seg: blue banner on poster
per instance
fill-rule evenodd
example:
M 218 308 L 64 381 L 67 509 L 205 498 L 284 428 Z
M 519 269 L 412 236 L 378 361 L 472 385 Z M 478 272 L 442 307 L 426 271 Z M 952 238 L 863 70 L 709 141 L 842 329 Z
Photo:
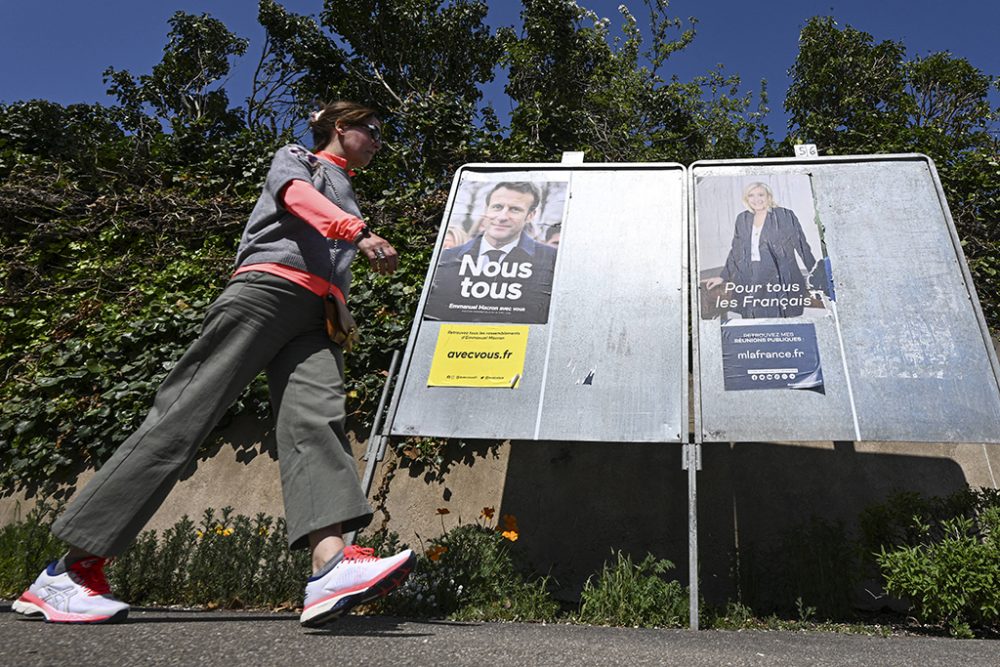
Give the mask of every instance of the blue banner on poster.
M 785 389 L 805 389 L 824 393 L 822 372 L 814 325 L 808 323 L 767 325 L 728 325 L 721 327 L 724 381 L 725 390 Z

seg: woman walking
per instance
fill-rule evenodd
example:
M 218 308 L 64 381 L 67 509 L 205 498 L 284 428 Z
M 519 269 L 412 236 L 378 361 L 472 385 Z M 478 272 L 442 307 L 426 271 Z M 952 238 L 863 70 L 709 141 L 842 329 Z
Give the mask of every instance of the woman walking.
M 307 582 L 301 623 L 309 628 L 324 625 L 358 604 L 383 595 L 402 583 L 416 562 L 410 549 L 388 558 L 378 558 L 369 550 L 344 545 L 342 534 L 368 525 L 373 515 L 358 479 L 345 428 L 345 399 L 342 345 L 350 345 L 354 323 L 346 309 L 353 257 L 360 251 L 375 272 L 388 275 L 397 269 L 397 251 L 364 224 L 350 180 L 352 169 L 367 166 L 381 147 L 381 123 L 373 109 L 343 101 L 329 104 L 311 118 L 314 150 L 291 144 L 277 151 L 259 198 L 241 237 L 233 278 L 207 312 L 201 334 L 165 379 L 143 424 L 118 449 L 53 524 L 52 533 L 72 546 L 66 555 L 49 565 L 12 606 L 17 613 L 44 616 L 48 622 L 93 623 L 120 621 L 128 615 L 128 605 L 112 596 L 103 572 L 105 560 L 124 551 L 156 511 L 225 411 L 261 370 L 266 370 L 274 417 L 289 547 L 311 549 L 313 575 Z

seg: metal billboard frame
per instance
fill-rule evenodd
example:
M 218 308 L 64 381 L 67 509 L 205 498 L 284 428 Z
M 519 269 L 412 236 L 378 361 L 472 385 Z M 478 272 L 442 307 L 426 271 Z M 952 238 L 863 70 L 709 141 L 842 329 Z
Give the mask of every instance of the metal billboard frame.
M 695 172 L 698 167 L 816 165 L 885 162 L 919 162 L 926 165 L 931 177 L 955 255 L 987 355 L 996 388 L 1000 392 L 1000 364 L 990 336 L 936 168 L 929 157 L 918 154 L 891 154 L 887 155 L 846 156 L 803 158 L 768 158 L 696 161 L 687 167 L 673 163 L 496 163 L 463 165 L 455 175 L 410 332 L 398 376 L 391 372 L 384 389 L 376 424 L 393 380 L 397 377 L 381 432 L 374 426 L 365 458 L 368 462 L 365 478 L 367 492 L 371 482 L 375 464 L 383 458 L 388 441 L 392 431 L 405 379 L 410 366 L 425 304 L 463 170 L 470 169 L 487 171 L 552 170 L 562 171 L 682 168 L 684 177 L 682 224 L 682 241 L 686 250 L 681 256 L 682 269 L 681 300 L 681 325 L 683 332 L 689 330 L 690 360 L 684 350 L 683 377 L 691 376 L 691 386 L 687 381 L 681 382 L 682 430 L 679 439 L 670 441 L 682 445 L 682 468 L 688 472 L 689 563 L 689 608 L 691 629 L 698 630 L 698 567 L 697 472 L 702 469 L 702 444 L 706 442 L 703 424 L 701 381 L 702 366 L 700 333 L 697 320 L 699 313 L 699 270 L 696 221 Z M 687 426 L 693 418 L 693 433 L 688 432 Z M 394 356 L 393 367 L 397 364 L 398 356 Z
M 400 368 L 399 377 L 390 403 L 385 432 L 393 436 L 422 435 L 432 437 L 450 437 L 558 441 L 600 441 L 684 443 L 689 435 L 689 389 L 687 379 L 690 373 L 686 336 L 688 295 L 686 278 L 688 247 L 686 211 L 686 167 L 677 163 L 593 163 L 579 164 L 557 163 L 476 163 L 462 166 L 455 175 L 417 307 Z M 662 429 L 654 435 L 648 432 L 640 439 L 627 439 L 608 437 L 553 437 L 552 432 L 539 434 L 537 422 L 533 436 L 490 435 L 486 436 L 455 433 L 401 432 L 398 425 L 400 404 L 412 375 L 415 349 L 420 339 L 422 327 L 438 323 L 422 317 L 441 250 L 443 238 L 456 201 L 456 195 L 464 173 L 475 172 L 551 171 L 568 173 L 570 178 L 582 172 L 664 172 L 676 174 L 680 209 L 676 231 L 679 247 L 676 252 L 680 265 L 676 296 L 679 315 L 679 340 L 677 349 L 669 353 L 676 361 L 680 398 L 676 406 L 676 414 L 670 411 L 676 421 L 676 433 L 669 434 Z M 564 231 L 564 239 L 573 229 L 571 224 Z M 545 349 L 546 364 L 551 351 Z M 551 332 L 551 324 L 541 325 Z
M 944 194 L 936 169 L 929 157 L 918 154 L 893 154 L 888 155 L 823 157 L 813 158 L 778 158 L 698 161 L 689 166 L 689 229 L 690 249 L 689 293 L 691 297 L 693 397 L 695 442 L 774 441 L 851 441 L 1000 442 L 1000 434 L 992 428 L 1000 400 L 1000 366 Z M 839 342 L 844 375 L 847 380 L 845 387 L 854 427 L 844 424 L 836 436 L 819 423 L 819 437 L 790 432 L 788 424 L 775 424 L 773 416 L 777 411 L 769 404 L 760 407 L 761 392 L 726 392 L 726 406 L 749 402 L 748 395 L 755 395 L 754 400 L 762 421 L 771 420 L 762 425 L 751 424 L 749 419 L 733 428 L 717 429 L 718 421 L 708 425 L 705 409 L 705 382 L 712 385 L 712 392 L 718 392 L 719 378 L 705 376 L 705 343 L 702 339 L 704 325 L 700 311 L 700 275 L 703 269 L 699 262 L 698 209 L 698 181 L 703 178 L 723 177 L 738 177 L 749 178 L 756 175 L 756 169 L 776 167 L 772 172 L 761 171 L 761 176 L 794 174 L 797 170 L 813 179 L 812 168 L 835 170 L 822 176 L 833 182 L 845 172 L 842 168 L 857 164 L 871 167 L 875 163 L 900 165 L 899 172 L 917 165 L 924 168 L 935 190 L 935 209 L 940 211 L 940 217 L 928 226 L 933 231 L 939 220 L 945 224 L 946 235 L 938 232 L 942 241 L 951 245 L 950 252 L 940 245 L 940 252 L 959 268 L 961 277 L 961 299 L 949 303 L 966 318 L 956 329 L 968 334 L 964 343 L 970 344 L 969 353 L 977 355 L 976 359 L 966 362 L 962 347 L 955 353 L 969 366 L 981 371 L 975 381 L 989 394 L 978 407 L 982 413 L 980 422 L 963 426 L 967 430 L 953 432 L 950 428 L 929 429 L 924 437 L 897 428 L 894 434 L 892 424 L 873 424 L 862 432 L 858 425 L 858 415 L 867 416 L 863 410 L 859 413 L 853 394 L 860 388 L 874 394 L 869 385 L 859 382 L 853 390 L 848 365 L 860 366 L 861 354 L 853 349 L 846 350 L 843 338 Z M 813 401 L 808 392 L 793 392 L 783 397 L 783 411 L 789 411 L 789 396 L 800 402 Z M 837 337 L 841 336 L 841 319 L 834 301 L 831 321 Z M 954 269 L 943 265 L 939 273 L 945 277 Z M 977 360 L 987 361 L 992 372 L 991 376 Z M 838 276 L 838 266 L 834 261 L 832 273 L 836 284 Z M 970 327 L 973 320 L 978 328 L 978 337 L 973 334 Z M 721 399 L 717 393 L 709 396 L 718 406 Z M 949 287 L 958 292 L 958 280 L 952 280 Z M 853 324 L 855 336 L 859 323 L 847 321 L 848 330 Z M 801 416 L 795 412 L 791 419 L 793 426 Z M 830 364 L 831 374 L 839 372 L 836 364 Z M 956 412 L 966 408 L 965 404 L 955 407 Z M 929 196 L 921 204 L 928 206 L 931 200 Z M 854 285 L 855 292 L 865 292 L 866 284 L 863 290 Z M 870 423 L 875 410 L 868 410 Z M 964 300 L 969 301 L 970 309 L 965 309 Z M 748 325 L 756 320 L 741 320 Z M 843 301 L 842 296 L 838 288 L 838 300 Z M 853 218 L 861 217 L 852 211 Z M 740 408 L 725 407 L 734 411 Z M 867 407 L 859 401 L 860 408 Z M 878 437 L 886 433 L 890 437 Z

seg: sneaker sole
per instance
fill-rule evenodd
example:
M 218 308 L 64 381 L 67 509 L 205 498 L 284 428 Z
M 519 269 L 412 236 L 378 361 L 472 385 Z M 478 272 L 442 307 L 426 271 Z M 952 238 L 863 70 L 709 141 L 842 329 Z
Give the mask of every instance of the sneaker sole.
M 416 563 L 416 555 L 412 553 L 409 558 L 384 574 L 378 579 L 365 588 L 339 598 L 335 597 L 311 607 L 308 612 L 304 611 L 300 621 L 302 626 L 308 628 L 321 628 L 333 622 L 356 606 L 373 601 L 388 594 L 403 584 L 413 569 Z
M 56 609 L 47 604 L 42 600 L 33 595 L 25 594 L 13 602 L 11 607 L 12 611 L 22 615 L 27 619 L 37 619 L 42 618 L 49 623 L 76 624 L 110 624 L 124 621 L 127 617 L 129 611 L 127 607 L 111 615 L 100 615 L 100 616 L 63 612 Z

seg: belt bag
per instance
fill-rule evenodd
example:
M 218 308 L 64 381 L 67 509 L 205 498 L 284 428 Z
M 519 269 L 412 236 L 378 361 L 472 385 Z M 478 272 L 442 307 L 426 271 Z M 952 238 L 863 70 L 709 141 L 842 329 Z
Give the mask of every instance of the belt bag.
M 350 352 L 353 346 L 358 340 L 358 335 L 356 322 L 344 302 L 329 293 L 324 301 L 325 307 L 326 330 L 329 338 L 346 352 Z

